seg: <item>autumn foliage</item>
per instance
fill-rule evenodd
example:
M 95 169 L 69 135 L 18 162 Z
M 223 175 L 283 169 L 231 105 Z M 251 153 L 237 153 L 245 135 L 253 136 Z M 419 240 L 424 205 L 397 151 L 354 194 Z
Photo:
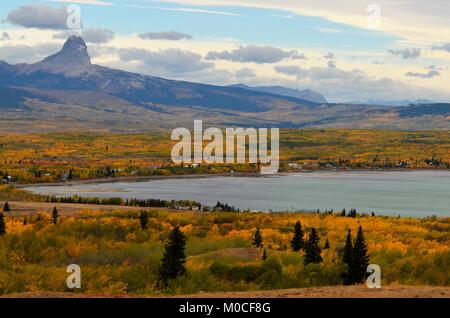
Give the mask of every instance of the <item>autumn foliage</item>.
M 27 292 L 68 292 L 65 282 L 67 277 L 66 268 L 68 264 L 80 264 L 82 271 L 82 288 L 79 292 L 93 294 L 115 294 L 150 295 L 163 293 L 176 294 L 187 294 L 202 291 L 237 291 L 284 288 L 294 288 L 343 284 L 342 274 L 346 269 L 344 259 L 347 231 L 357 234 L 360 226 L 364 229 L 365 244 L 359 244 L 356 235 L 350 241 L 364 250 L 366 244 L 370 263 L 381 265 L 383 285 L 393 284 L 450 286 L 450 219 L 431 217 L 422 219 L 358 216 L 354 218 L 341 216 L 337 214 L 294 214 L 282 213 L 266 214 L 192 211 L 176 212 L 148 210 L 146 218 L 146 227 L 142 227 L 142 215 L 140 209 L 111 212 L 91 211 L 87 206 L 85 211 L 72 215 L 59 211 L 57 226 L 53 222 L 51 210 L 27 216 L 27 222 L 18 213 L 5 214 L 6 234 L 0 236 L 0 294 Z M 163 290 L 156 284 L 161 277 L 162 262 L 171 231 L 179 226 L 179 237 L 185 237 L 186 273 L 182 270 L 171 276 Z M 328 239 L 330 248 L 320 250 L 321 263 L 305 262 L 305 250 L 293 251 L 291 245 L 295 225 L 300 219 L 305 238 L 314 241 L 314 252 L 321 249 Z M 264 250 L 253 247 L 252 242 L 257 228 L 264 241 Z
M 97 178 L 108 178 L 140 176 L 158 176 L 192 174 L 216 174 L 230 172 L 259 172 L 258 164 L 222 164 L 193 166 L 187 165 L 173 165 L 171 158 L 171 150 L 175 142 L 171 141 L 170 132 L 165 131 L 142 134 L 70 133 L 30 134 L 5 134 L 0 137 L 0 179 L 11 177 L 14 181 L 30 183 L 81 180 Z M 371 169 L 376 168 L 395 169 L 450 169 L 450 131 L 422 131 L 412 132 L 368 130 L 321 129 L 282 129 L 280 137 L 280 148 L 281 172 L 296 169 L 295 165 L 308 170 L 328 169 Z

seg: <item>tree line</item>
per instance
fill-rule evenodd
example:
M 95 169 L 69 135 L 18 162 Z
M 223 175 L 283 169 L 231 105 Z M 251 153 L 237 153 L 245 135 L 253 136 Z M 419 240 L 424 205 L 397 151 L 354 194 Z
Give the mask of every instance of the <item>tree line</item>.
M 77 196 L 61 197 L 53 197 L 48 197 L 46 201 L 49 203 L 66 203 L 77 204 L 100 205 L 116 205 L 121 206 L 144 207 L 174 208 L 182 207 L 186 207 L 191 208 L 195 207 L 199 209 L 201 208 L 201 204 L 199 202 L 188 200 L 173 200 L 151 199 L 124 199 L 117 197 L 110 198 L 84 197 Z

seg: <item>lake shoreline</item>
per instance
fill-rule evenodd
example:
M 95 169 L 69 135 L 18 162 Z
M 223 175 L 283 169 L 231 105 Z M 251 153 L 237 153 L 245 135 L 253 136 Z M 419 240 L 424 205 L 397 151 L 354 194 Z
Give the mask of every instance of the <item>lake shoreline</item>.
M 407 172 L 430 171 L 450 171 L 450 169 L 348 169 L 328 170 L 325 169 L 321 170 L 299 170 L 279 173 L 272 175 L 265 175 L 258 173 L 248 172 L 208 174 L 197 174 L 175 175 L 132 176 L 126 176 L 110 178 L 100 178 L 81 180 L 64 181 L 43 183 L 25 183 L 27 184 L 12 183 L 16 188 L 21 189 L 30 187 L 59 186 L 71 186 L 81 184 L 103 184 L 123 182 L 143 182 L 155 180 L 184 179 L 200 179 L 226 177 L 240 177 L 263 178 L 278 177 L 301 173 L 309 173 L 313 174 L 318 173 L 333 173 L 370 172 Z
M 245 174 L 194 175 L 129 178 L 117 178 L 102 182 L 90 181 L 48 185 L 42 184 L 22 188 L 36 194 L 64 197 L 77 195 L 84 197 L 134 199 L 144 200 L 150 198 L 165 200 L 193 200 L 212 207 L 216 202 L 224 202 L 241 210 L 272 211 L 325 211 L 347 209 L 355 209 L 362 212 L 388 215 L 421 216 L 434 215 L 449 216 L 450 200 L 447 195 L 450 188 L 450 170 L 370 170 L 297 172 L 274 175 Z

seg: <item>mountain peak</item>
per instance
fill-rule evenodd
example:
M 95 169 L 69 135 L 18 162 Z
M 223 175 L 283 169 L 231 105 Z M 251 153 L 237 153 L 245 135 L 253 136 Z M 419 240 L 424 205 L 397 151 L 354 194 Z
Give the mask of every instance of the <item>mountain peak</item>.
M 57 53 L 46 58 L 44 61 L 53 63 L 57 64 L 76 65 L 84 66 L 92 64 L 87 50 L 87 46 L 84 40 L 80 37 L 72 35 L 68 38 L 63 47 L 61 51 Z
M 33 65 L 32 69 L 42 69 L 50 71 L 76 74 L 91 66 L 91 60 L 87 50 L 87 46 L 85 42 L 81 37 L 75 36 L 70 36 L 66 41 L 61 50 L 57 53 L 47 57 L 43 61 Z
M 62 51 L 73 51 L 78 52 L 89 57 L 87 51 L 87 46 L 83 38 L 78 36 L 72 35 L 66 41 L 62 49 Z

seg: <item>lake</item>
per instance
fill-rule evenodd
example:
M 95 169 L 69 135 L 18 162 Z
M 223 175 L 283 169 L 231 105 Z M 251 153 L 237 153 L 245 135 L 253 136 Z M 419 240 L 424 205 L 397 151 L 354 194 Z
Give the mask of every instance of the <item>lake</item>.
M 299 173 L 266 177 L 221 177 L 169 179 L 133 182 L 124 182 L 46 186 L 32 186 L 24 189 L 37 193 L 60 196 L 109 197 L 135 198 L 142 199 L 152 198 L 163 199 L 192 199 L 208 205 L 214 205 L 218 201 L 230 204 L 242 209 L 282 211 L 312 211 L 330 209 L 338 210 L 355 208 L 359 212 L 393 215 L 420 217 L 432 215 L 450 216 L 450 171 L 364 171 Z

